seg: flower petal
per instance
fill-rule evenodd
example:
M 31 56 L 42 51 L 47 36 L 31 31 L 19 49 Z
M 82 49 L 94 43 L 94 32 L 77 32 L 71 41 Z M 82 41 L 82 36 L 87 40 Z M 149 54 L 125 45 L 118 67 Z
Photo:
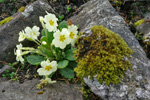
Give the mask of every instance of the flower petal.
M 43 69 L 45 68 L 40 68 L 36 71 L 40 74 L 38 75 L 48 75 L 44 72 L 47 72 Z

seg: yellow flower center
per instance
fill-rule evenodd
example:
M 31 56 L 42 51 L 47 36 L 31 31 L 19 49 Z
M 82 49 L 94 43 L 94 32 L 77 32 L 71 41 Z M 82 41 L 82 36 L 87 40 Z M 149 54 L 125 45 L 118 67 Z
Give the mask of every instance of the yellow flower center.
M 71 31 L 69 36 L 72 40 L 74 38 L 75 34 L 72 32 Z
M 23 33 L 22 38 L 25 38 L 25 35 Z
M 51 71 L 52 67 L 53 66 L 49 65 L 45 67 L 45 70 L 49 71 L 50 69 Z
M 49 23 L 51 26 L 54 26 L 54 21 L 50 20 Z
M 64 42 L 65 38 L 66 39 L 65 35 L 61 35 L 59 41 Z
M 33 32 L 31 32 L 31 35 L 35 35 L 36 34 L 33 30 Z

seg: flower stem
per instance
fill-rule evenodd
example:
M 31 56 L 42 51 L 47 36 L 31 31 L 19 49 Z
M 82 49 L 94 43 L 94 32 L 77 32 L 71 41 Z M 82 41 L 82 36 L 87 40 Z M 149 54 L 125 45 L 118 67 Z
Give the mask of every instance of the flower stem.
M 46 78 L 48 78 L 48 75 L 46 75 Z
M 34 48 L 26 47 L 24 47 L 20 49 L 24 50 L 34 50 Z
M 40 46 L 40 43 L 35 40 L 33 40 L 36 44 Z
M 38 39 L 36 39 L 38 43 L 42 44 L 40 43 L 42 42 L 38 40 Z

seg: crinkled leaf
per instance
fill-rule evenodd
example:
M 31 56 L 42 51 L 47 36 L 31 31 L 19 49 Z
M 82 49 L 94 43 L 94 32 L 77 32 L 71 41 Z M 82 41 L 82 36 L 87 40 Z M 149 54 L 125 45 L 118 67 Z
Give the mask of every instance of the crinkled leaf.
M 58 70 L 60 74 L 66 78 L 70 79 L 74 77 L 75 73 L 74 75 L 74 70 L 71 69 L 71 68 L 65 67 L 67 68 L 60 69 Z
M 76 60 L 74 56 L 74 53 L 73 53 L 76 49 L 77 48 L 72 48 L 70 49 L 65 52 L 66 58 L 67 59 L 71 61 L 75 61 Z
M 67 28 L 67 24 L 66 21 L 63 21 L 59 24 L 58 28 L 60 31 L 64 28 Z
M 45 60 L 44 59 L 44 57 L 43 56 L 35 55 L 31 55 L 27 57 L 27 60 L 30 64 L 35 65 L 40 65 L 41 61 Z
M 58 69 L 61 69 L 67 67 L 67 66 L 69 62 L 68 60 L 61 60 L 63 61 L 59 61 L 58 64 Z

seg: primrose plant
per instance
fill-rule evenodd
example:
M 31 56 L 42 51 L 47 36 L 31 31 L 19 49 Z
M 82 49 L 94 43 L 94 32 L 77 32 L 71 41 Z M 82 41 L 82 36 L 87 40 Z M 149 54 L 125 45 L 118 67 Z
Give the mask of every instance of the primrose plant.
M 77 26 L 74 25 L 70 22 L 66 23 L 66 21 L 62 21 L 58 26 L 57 20 L 58 22 L 58 20 L 55 15 L 50 13 L 46 12 L 48 14 L 43 17 L 41 16 L 40 15 L 39 19 L 41 23 L 43 28 L 40 34 L 40 28 L 36 26 L 31 27 L 33 28 L 27 27 L 23 30 L 19 32 L 19 37 L 18 41 L 21 42 L 26 39 L 33 41 L 37 44 L 37 47 L 33 48 L 34 47 L 23 47 L 23 45 L 21 43 L 15 47 L 18 48 L 15 50 L 16 60 L 21 62 L 22 64 L 24 63 L 24 59 L 23 56 L 26 55 L 27 55 L 27 60 L 30 64 L 35 65 L 42 65 L 40 66 L 42 67 L 37 70 L 38 74 L 43 76 L 46 78 L 41 80 L 41 83 L 52 83 L 57 82 L 51 80 L 52 75 L 57 71 L 63 76 L 69 79 L 74 77 L 74 72 L 73 68 L 76 67 L 76 61 L 75 63 L 74 53 L 73 53 L 76 48 L 74 46 L 78 37 L 78 35 Z M 40 40 L 39 38 L 40 35 Z

